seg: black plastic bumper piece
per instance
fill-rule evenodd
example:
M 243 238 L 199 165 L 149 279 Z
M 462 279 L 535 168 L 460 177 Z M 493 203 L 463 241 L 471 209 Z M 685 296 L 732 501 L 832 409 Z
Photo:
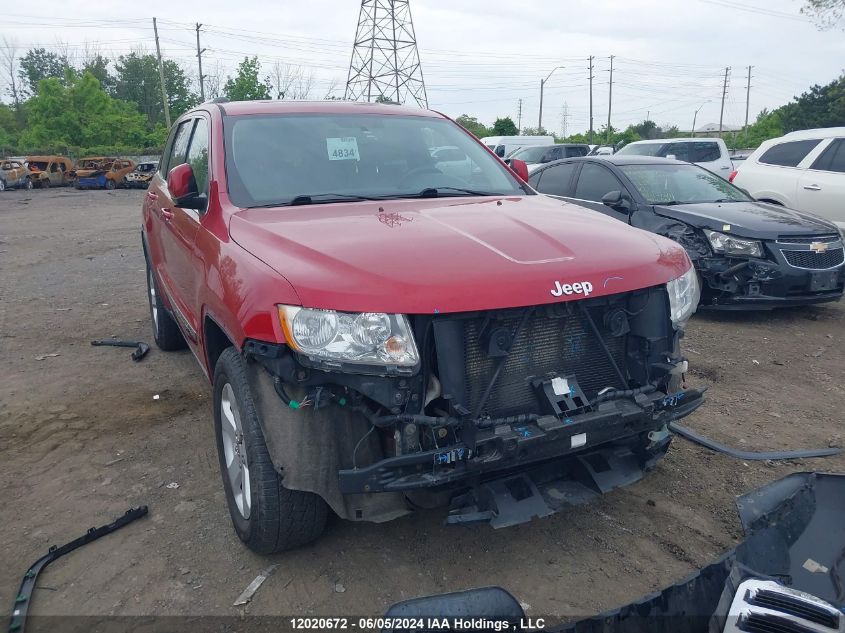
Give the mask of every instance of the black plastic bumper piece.
M 539 418 L 536 422 L 518 425 L 501 425 L 490 429 L 478 430 L 474 449 L 460 443 L 433 450 L 388 458 L 366 467 L 338 471 L 340 492 L 346 494 L 414 490 L 495 478 L 504 471 L 520 470 L 537 463 L 588 452 L 604 445 L 661 429 L 673 421 L 684 417 L 699 407 L 703 401 L 702 392 L 694 389 L 669 396 L 659 392 L 640 396 L 638 400 L 620 399 L 601 403 L 593 411 L 562 419 L 550 415 Z

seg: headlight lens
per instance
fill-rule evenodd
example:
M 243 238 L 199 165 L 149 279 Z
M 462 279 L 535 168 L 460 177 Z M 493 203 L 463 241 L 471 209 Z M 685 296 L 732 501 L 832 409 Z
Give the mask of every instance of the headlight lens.
M 700 298 L 700 289 L 696 270 L 691 266 L 688 271 L 678 278 L 668 282 L 666 286 L 669 297 L 671 321 L 676 328 L 683 328 L 696 309 Z
M 278 309 L 280 321 L 289 345 L 300 353 L 314 359 L 371 365 L 412 367 L 418 364 L 418 352 L 405 315 L 377 313 L 350 313 L 280 305 Z
M 704 232 L 708 239 L 714 251 L 721 254 L 730 255 L 756 257 L 763 257 L 763 251 L 762 245 L 759 241 L 740 238 L 715 231 L 704 229 Z

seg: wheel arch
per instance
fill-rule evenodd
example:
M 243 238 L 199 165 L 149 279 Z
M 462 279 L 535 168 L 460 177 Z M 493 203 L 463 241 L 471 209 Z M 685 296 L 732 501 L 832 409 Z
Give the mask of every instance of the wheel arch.
M 237 347 L 232 339 L 218 322 L 208 314 L 203 317 L 202 336 L 205 359 L 207 366 L 209 376 L 213 376 L 215 367 L 220 356 L 228 347 Z

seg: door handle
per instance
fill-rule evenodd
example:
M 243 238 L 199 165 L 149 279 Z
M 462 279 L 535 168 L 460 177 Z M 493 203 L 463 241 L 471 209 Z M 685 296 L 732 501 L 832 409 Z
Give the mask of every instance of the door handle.
M 168 208 L 162 208 L 160 209 L 161 215 L 163 220 L 168 222 L 172 219 L 174 214 L 172 210 Z
M 821 187 L 815 184 L 811 184 L 813 185 L 805 185 L 803 188 L 806 190 L 817 191 L 821 190 Z

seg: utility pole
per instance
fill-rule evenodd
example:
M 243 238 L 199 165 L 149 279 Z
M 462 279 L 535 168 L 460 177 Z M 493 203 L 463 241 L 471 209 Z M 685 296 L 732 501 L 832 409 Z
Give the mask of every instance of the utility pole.
M 564 102 L 561 112 L 562 130 L 562 138 L 566 139 L 568 134 L 568 121 L 569 117 L 568 108 L 568 103 Z
M 156 18 L 153 16 L 153 23 L 157 54 L 160 79 L 160 85 L 166 125 L 168 129 L 171 127 L 171 121 L 169 109 L 167 93 L 166 93 L 164 73 L 159 41 Z
M 730 67 L 726 67 L 725 72 L 721 102 L 720 116 L 718 133 L 720 139 L 722 135 L 723 125 L 724 106 L 727 90 L 728 78 L 730 70 Z
M 593 140 L 593 92 L 592 88 L 593 76 L 593 56 L 589 56 L 589 61 L 589 144 L 592 144 Z
M 614 57 L 612 54 L 610 58 L 609 91 L 608 114 L 607 128 L 606 133 L 606 143 L 610 145 L 611 125 L 611 119 L 612 97 L 613 75 L 613 61 Z
M 748 67 L 747 82 L 746 111 L 745 109 L 745 122 L 744 127 L 745 143 L 747 146 L 748 134 L 748 124 L 749 114 L 751 78 L 751 71 L 753 67 L 749 65 Z
M 544 85 L 549 79 L 556 70 L 564 68 L 563 66 L 559 66 L 552 69 L 552 70 L 545 79 L 541 79 L 540 86 L 540 99 L 539 108 L 538 127 L 538 131 L 542 130 L 543 101 Z
M 521 134 L 521 129 L 522 129 L 521 125 L 522 115 L 522 105 L 523 101 L 521 97 L 518 101 L 518 123 L 517 125 L 518 129 L 518 133 Z
M 202 54 L 207 49 L 200 49 L 200 29 L 203 24 L 197 23 L 196 27 L 197 52 L 199 75 L 199 81 L 200 93 L 202 102 L 205 102 L 204 83 L 204 77 L 202 69 Z

